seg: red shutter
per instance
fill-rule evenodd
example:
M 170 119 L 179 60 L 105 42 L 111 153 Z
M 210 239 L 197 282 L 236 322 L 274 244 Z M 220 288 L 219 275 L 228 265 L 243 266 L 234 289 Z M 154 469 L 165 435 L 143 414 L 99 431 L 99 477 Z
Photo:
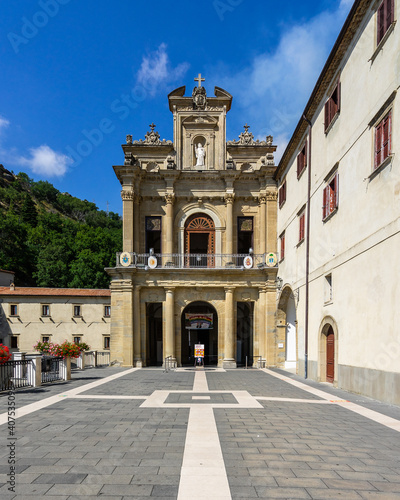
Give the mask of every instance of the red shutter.
M 305 236 L 305 215 L 303 212 L 300 216 L 299 221 L 299 242 L 303 240 Z
M 327 214 L 328 200 L 328 192 L 329 186 L 328 186 L 324 188 L 323 193 L 323 219 L 325 219 L 327 217 L 328 213 Z
M 283 185 L 283 198 L 282 203 L 286 201 L 286 180 Z
M 340 112 L 341 102 L 341 83 L 339 78 L 337 86 L 337 112 Z
M 335 204 L 334 206 L 335 210 L 338 206 L 339 198 L 339 176 L 338 172 L 335 176 L 334 182 L 335 200 Z
M 306 140 L 304 148 L 304 166 L 307 166 L 308 162 L 308 140 Z
M 325 132 L 326 132 L 330 122 L 329 119 L 329 99 L 325 104 L 325 119 L 324 128 Z
M 387 5 L 386 12 L 386 23 L 385 32 L 390 27 L 394 20 L 394 0 L 386 0 Z
M 299 177 L 302 167 L 301 166 L 301 152 L 300 152 L 297 157 L 297 177 Z
M 381 161 L 382 140 L 383 123 L 382 122 L 376 127 L 375 140 L 375 168 L 376 168 L 380 165 Z
M 283 260 L 285 256 L 285 235 L 284 233 L 281 237 L 281 246 L 280 250 L 281 250 L 280 260 Z
M 377 15 L 377 43 L 379 44 L 382 39 L 383 39 L 385 32 L 385 6 L 386 0 L 383 0 L 383 1 L 378 10 Z

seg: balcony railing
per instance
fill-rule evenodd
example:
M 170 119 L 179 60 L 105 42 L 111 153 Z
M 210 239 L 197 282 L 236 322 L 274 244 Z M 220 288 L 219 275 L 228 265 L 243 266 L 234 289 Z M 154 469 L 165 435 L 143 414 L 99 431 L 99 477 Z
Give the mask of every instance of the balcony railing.
M 160 269 L 235 269 L 243 270 L 248 269 L 260 269 L 277 267 L 278 257 L 274 254 L 275 258 L 271 259 L 271 254 L 203 254 L 155 254 L 117 253 L 116 258 L 116 267 L 127 267 L 148 270 L 155 268 Z M 121 255 L 126 258 L 121 261 Z

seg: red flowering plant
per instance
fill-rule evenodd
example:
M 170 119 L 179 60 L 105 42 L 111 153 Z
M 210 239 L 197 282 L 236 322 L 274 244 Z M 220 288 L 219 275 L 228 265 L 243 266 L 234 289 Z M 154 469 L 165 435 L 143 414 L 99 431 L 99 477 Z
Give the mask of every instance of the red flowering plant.
M 9 348 L 6 346 L 2 344 L 0 344 L 0 364 L 3 364 L 8 361 L 12 358 L 12 354 L 9 352 Z
M 49 342 L 42 342 L 38 341 L 33 347 L 34 349 L 38 351 L 42 354 L 47 355 L 51 355 L 51 352 L 53 347 L 53 343 Z
M 62 344 L 54 344 L 52 350 L 51 349 L 51 354 L 56 357 L 62 357 L 64 358 L 69 357 L 74 358 L 78 358 L 81 352 L 78 345 L 74 343 L 69 342 L 65 340 Z
M 87 351 L 91 350 L 90 349 L 90 345 L 88 345 L 88 344 L 84 342 L 81 342 L 76 345 L 79 347 L 80 352 Z

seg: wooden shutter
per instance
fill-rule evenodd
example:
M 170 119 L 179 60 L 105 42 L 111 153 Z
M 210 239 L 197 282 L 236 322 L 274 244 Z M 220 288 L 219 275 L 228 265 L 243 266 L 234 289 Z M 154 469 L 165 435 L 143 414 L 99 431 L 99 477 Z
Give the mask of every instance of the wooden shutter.
M 329 196 L 328 194 L 329 186 L 328 186 L 324 188 L 323 193 L 323 219 L 325 219 L 327 217 L 328 213 L 328 202 Z
M 382 143 L 381 162 L 385 160 L 390 154 L 391 138 L 391 113 L 390 113 L 384 118 L 383 122 L 382 133 Z
M 330 123 L 329 116 L 329 98 L 328 100 L 325 104 L 325 118 L 324 129 L 326 133 L 328 127 Z
M 281 242 L 280 249 L 281 254 L 280 256 L 280 260 L 284 259 L 285 255 L 285 234 L 282 234 L 280 238 Z
M 337 90 L 337 112 L 340 112 L 341 104 L 341 84 L 340 79 L 338 79 Z
M 375 168 L 377 168 L 381 163 L 382 140 L 383 133 L 383 122 L 380 122 L 376 128 L 375 135 Z
M 383 38 L 385 33 L 385 6 L 386 0 L 384 0 L 378 9 L 377 16 L 377 43 L 378 45 Z
M 386 10 L 386 20 L 385 33 L 387 30 L 391 25 L 394 21 L 394 0 L 386 0 L 387 5 Z
M 299 224 L 299 242 L 303 240 L 305 236 L 305 216 L 304 212 L 300 215 Z

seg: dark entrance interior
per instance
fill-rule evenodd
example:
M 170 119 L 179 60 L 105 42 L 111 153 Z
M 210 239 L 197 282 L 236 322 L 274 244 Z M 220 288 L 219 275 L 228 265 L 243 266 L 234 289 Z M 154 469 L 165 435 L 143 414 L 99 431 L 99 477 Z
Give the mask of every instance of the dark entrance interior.
M 253 302 L 237 302 L 237 333 L 236 356 L 237 366 L 245 366 L 247 356 L 247 366 L 253 366 L 253 312 L 254 306 Z
M 162 366 L 163 362 L 163 347 L 162 324 L 162 303 L 148 303 L 146 312 L 147 322 L 147 347 L 146 366 Z
M 182 344 L 181 346 L 182 366 L 194 366 L 195 361 L 194 356 L 194 344 L 204 344 L 205 348 L 205 353 L 204 364 L 209 366 L 218 364 L 218 317 L 215 308 L 206 302 L 197 301 L 192 303 L 184 309 L 181 320 Z M 194 314 L 213 314 L 213 328 L 209 329 L 186 329 L 185 313 Z
M 208 253 L 209 243 L 209 234 L 205 233 L 192 233 L 190 236 L 190 246 L 189 253 L 192 254 L 206 254 Z

